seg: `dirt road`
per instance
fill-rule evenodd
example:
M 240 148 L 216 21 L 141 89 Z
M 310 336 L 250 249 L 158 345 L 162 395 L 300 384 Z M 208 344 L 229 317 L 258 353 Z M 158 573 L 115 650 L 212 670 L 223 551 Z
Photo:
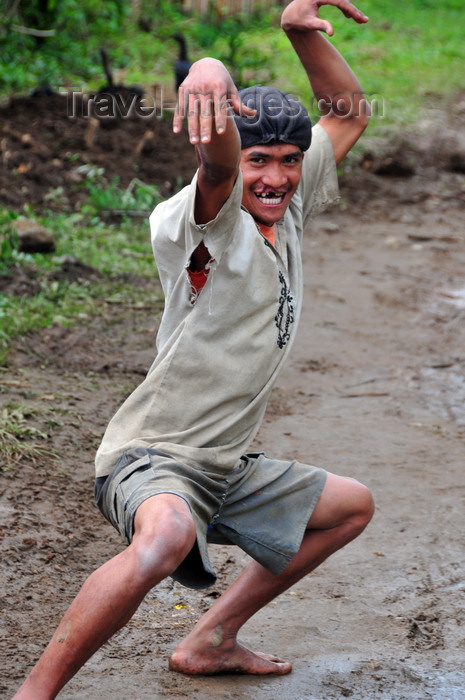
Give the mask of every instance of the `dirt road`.
M 273 394 L 256 446 L 278 457 L 297 457 L 364 481 L 374 493 L 378 511 L 365 534 L 249 621 L 240 637 L 256 649 L 280 654 L 294 662 L 293 674 L 280 678 L 187 678 L 167 670 L 169 652 L 247 561 L 235 548 L 212 548 L 219 584 L 204 592 L 192 592 L 168 581 L 151 593 L 128 626 L 92 659 L 60 695 L 63 700 L 188 697 L 193 700 L 254 698 L 258 700 L 465 700 L 465 550 L 463 534 L 465 491 L 464 461 L 465 407 L 465 282 L 464 177 L 459 173 L 432 173 L 430 163 L 410 177 L 381 179 L 369 171 L 346 181 L 342 205 L 319 217 L 305 243 L 306 302 L 298 342 Z M 156 326 L 154 310 L 109 310 L 107 320 L 74 330 L 52 329 L 18 344 L 2 377 L 2 402 L 17 401 L 36 409 L 49 426 L 50 446 L 60 455 L 59 461 L 43 458 L 36 464 L 24 463 L 0 476 L 0 501 L 2 622 L 0 640 L 0 695 L 8 699 L 38 655 L 87 573 L 123 546 L 92 505 L 92 465 L 94 452 L 107 420 L 150 363 Z

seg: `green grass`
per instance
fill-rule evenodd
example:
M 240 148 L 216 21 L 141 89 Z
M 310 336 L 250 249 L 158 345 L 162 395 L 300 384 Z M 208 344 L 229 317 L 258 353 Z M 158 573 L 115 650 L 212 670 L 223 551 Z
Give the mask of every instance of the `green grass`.
M 34 296 L 0 294 L 0 364 L 5 363 L 12 339 L 54 324 L 71 325 L 84 320 L 95 314 L 104 314 L 109 304 L 125 304 L 131 306 L 154 304 L 158 308 L 160 293 L 152 284 L 156 274 L 149 238 L 147 219 L 128 218 L 117 225 L 110 225 L 98 216 L 93 204 L 87 204 L 92 217 L 89 221 L 85 214 L 45 214 L 35 219 L 51 232 L 58 244 L 54 254 L 24 254 L 9 248 L 9 256 L 4 253 L 0 261 L 0 272 L 14 276 L 15 270 L 20 267 L 27 276 L 34 276 L 41 288 Z M 75 282 L 64 279 L 52 279 L 53 273 L 59 273 L 65 260 L 77 260 L 95 270 L 97 274 Z M 11 219 L 16 215 L 0 210 L 0 241 L 10 239 Z

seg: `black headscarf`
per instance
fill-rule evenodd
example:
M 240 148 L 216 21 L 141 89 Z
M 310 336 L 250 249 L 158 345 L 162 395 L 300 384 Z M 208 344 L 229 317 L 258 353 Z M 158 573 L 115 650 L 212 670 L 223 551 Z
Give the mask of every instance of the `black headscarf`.
M 250 117 L 244 114 L 234 115 L 235 121 L 240 135 L 242 148 L 246 148 L 256 145 L 272 145 L 280 143 L 288 143 L 298 146 L 303 152 L 309 148 L 311 141 L 311 121 L 307 111 L 297 98 L 276 88 L 257 85 L 252 87 L 243 89 L 239 93 L 242 103 L 251 108 L 257 110 L 256 114 Z

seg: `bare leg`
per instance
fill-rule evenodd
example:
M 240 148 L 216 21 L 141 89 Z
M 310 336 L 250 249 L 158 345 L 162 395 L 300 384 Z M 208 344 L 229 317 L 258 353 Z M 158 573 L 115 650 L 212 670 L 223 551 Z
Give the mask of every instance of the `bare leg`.
M 252 652 L 238 643 L 237 636 L 239 630 L 247 620 L 261 608 L 313 570 L 329 556 L 360 534 L 373 516 L 373 503 L 369 490 L 354 480 L 330 474 L 322 494 L 309 522 L 300 550 L 280 575 L 273 575 L 258 563 L 252 562 L 231 586 L 199 621 L 187 638 L 177 648 L 170 658 L 170 667 L 174 670 L 189 674 L 245 673 L 258 675 L 290 673 L 292 665 L 275 657 Z
M 177 496 L 163 494 L 149 499 L 142 504 L 136 514 L 134 539 L 129 547 L 94 572 L 86 581 L 62 620 L 51 641 L 31 673 L 12 700 L 52 700 L 90 657 L 119 629 L 127 623 L 151 588 L 174 571 L 193 546 L 195 539 L 195 527 L 187 504 Z

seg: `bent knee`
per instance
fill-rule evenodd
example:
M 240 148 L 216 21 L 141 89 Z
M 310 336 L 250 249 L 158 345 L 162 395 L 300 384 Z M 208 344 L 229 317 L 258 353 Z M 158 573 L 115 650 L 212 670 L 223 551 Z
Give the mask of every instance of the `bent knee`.
M 136 515 L 134 538 L 130 546 L 136 559 L 138 569 L 143 577 L 165 578 L 174 572 L 192 549 L 196 540 L 196 529 L 190 510 L 186 503 L 177 497 L 175 501 L 169 498 L 154 503 L 142 504 Z
M 366 486 L 354 479 L 350 479 L 354 492 L 352 496 L 352 500 L 354 511 L 353 516 L 359 525 L 361 531 L 363 530 L 371 520 L 374 514 L 375 510 L 374 498 L 370 490 Z
M 360 482 L 350 477 L 339 476 L 329 473 L 325 486 L 309 523 L 310 527 L 321 529 L 331 528 L 345 523 L 350 525 L 354 532 L 360 532 L 365 528 L 372 518 L 374 513 L 374 501 L 370 490 Z
M 136 573 L 141 580 L 152 581 L 154 585 L 172 574 L 180 565 L 192 548 L 193 542 L 191 538 L 184 538 L 179 535 L 173 533 L 171 545 L 168 547 L 164 546 L 160 546 L 158 542 L 145 540 L 144 538 L 135 538 L 130 546 L 133 554 Z

